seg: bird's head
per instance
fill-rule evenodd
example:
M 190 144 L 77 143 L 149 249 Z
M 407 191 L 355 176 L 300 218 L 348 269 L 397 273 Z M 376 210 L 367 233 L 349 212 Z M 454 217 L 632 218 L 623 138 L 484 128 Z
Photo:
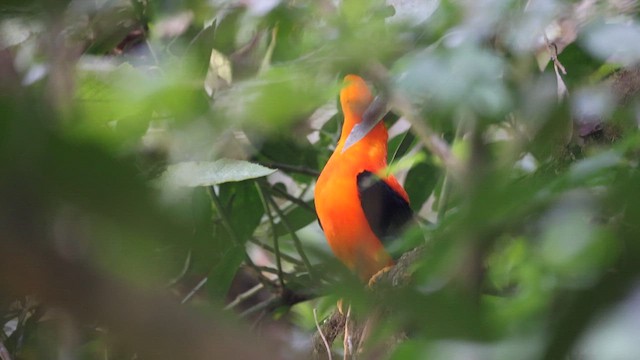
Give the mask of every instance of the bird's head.
M 374 99 L 365 81 L 360 77 L 356 75 L 347 75 L 344 79 L 344 85 L 340 93 L 340 100 L 343 111 L 345 113 L 345 117 L 353 117 L 360 118 Z

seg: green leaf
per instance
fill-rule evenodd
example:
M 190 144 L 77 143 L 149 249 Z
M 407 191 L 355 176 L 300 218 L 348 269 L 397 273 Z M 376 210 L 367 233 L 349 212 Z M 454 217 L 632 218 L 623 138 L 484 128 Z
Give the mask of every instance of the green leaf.
M 222 159 L 212 162 L 198 162 L 192 161 L 179 163 L 170 165 L 162 177 L 163 182 L 168 185 L 189 187 L 208 186 L 216 185 L 231 182 L 235 182 L 267 176 L 275 172 L 276 170 L 245 161 L 228 159 Z
M 621 164 L 623 160 L 619 154 L 611 150 L 608 150 L 575 163 L 567 173 L 568 178 L 571 183 L 580 183 L 600 177 L 611 178 L 614 173 L 612 169 Z
M 439 168 L 435 165 L 429 162 L 418 162 L 408 173 L 405 182 L 405 189 L 409 195 L 411 207 L 415 212 L 419 211 L 423 204 L 428 198 L 433 191 L 438 179 L 438 174 Z
M 206 287 L 209 294 L 214 297 L 219 298 L 224 298 L 226 295 L 233 279 L 245 257 L 245 251 L 244 247 L 237 246 L 233 246 L 224 253 L 220 254 L 219 261 L 212 269 L 208 277 Z
M 389 148 L 388 161 L 390 163 L 397 159 L 403 157 L 411 148 L 416 142 L 416 137 L 411 131 L 407 131 L 402 135 L 397 136 L 390 140 L 388 147 Z
M 259 193 L 253 181 L 243 181 L 239 182 L 222 184 L 220 187 L 220 200 L 224 207 L 224 210 L 238 242 L 244 244 L 253 233 L 259 224 L 264 212 Z
M 162 64 L 157 72 L 145 71 L 128 63 L 117 64 L 106 61 L 99 62 L 88 57 L 82 58 L 75 79 L 77 85 L 74 95 L 74 109 L 79 115 L 64 124 L 66 132 L 71 138 L 88 139 L 110 146 L 134 145 L 138 143 L 149 127 L 151 120 L 160 120 L 167 125 L 179 124 L 191 120 L 209 110 L 209 105 L 203 95 L 202 76 L 189 62 L 179 67 L 172 60 Z

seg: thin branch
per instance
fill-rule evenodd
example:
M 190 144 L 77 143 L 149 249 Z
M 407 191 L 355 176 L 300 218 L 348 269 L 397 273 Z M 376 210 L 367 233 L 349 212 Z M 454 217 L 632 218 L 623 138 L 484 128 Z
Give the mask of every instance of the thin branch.
M 317 314 L 317 310 L 314 306 L 313 310 L 313 314 L 316 327 L 319 334 L 325 346 L 327 354 L 329 360 L 332 360 L 332 355 L 330 346 L 319 324 Z
M 351 313 L 351 306 L 349 304 L 346 316 L 344 328 L 344 340 L 343 344 L 344 348 L 344 360 L 348 360 L 352 359 L 353 355 L 353 343 L 351 335 L 351 326 L 349 326 L 349 323 L 352 322 Z
M 215 191 L 214 186 L 209 187 L 209 192 L 213 202 L 217 209 L 221 220 L 223 225 L 227 230 L 233 242 L 238 246 L 245 247 L 240 241 L 232 226 L 230 221 L 218 196 Z M 244 252 L 244 262 L 258 274 L 256 275 L 260 278 L 261 282 L 270 287 L 276 286 L 271 282 L 271 280 L 265 277 L 249 256 L 245 250 Z
M 189 269 L 190 268 L 192 255 L 191 250 L 189 250 L 186 257 L 183 267 L 178 275 L 169 281 L 167 285 L 169 287 L 173 286 L 179 282 L 185 275 Z
M 313 269 L 306 255 L 303 250 L 301 242 L 297 235 L 288 222 L 288 221 L 282 211 L 274 200 L 269 196 L 267 198 L 278 215 L 281 221 L 287 230 L 290 234 L 294 242 L 294 245 L 300 256 L 309 274 L 309 277 L 313 280 L 315 276 L 313 272 Z
M 281 298 L 278 296 L 274 296 L 266 300 L 257 304 L 241 313 L 239 317 L 247 317 L 251 315 L 260 311 L 266 311 L 270 309 L 275 307 L 282 302 Z
M 189 293 L 185 296 L 181 302 L 181 304 L 185 304 L 205 285 L 208 279 L 208 277 L 204 277 Z
M 281 292 L 273 296 L 268 299 L 257 304 L 241 313 L 240 316 L 245 317 L 260 312 L 260 311 L 269 312 L 284 306 L 289 307 L 304 301 L 320 296 L 318 292 L 313 289 L 304 289 L 303 291 L 297 292 L 287 288 L 283 288 Z
M 291 172 L 309 176 L 316 177 L 321 173 L 317 170 L 305 167 L 286 164 L 282 163 L 272 162 L 261 162 L 261 165 L 268 167 L 273 168 L 287 172 Z
M 315 209 L 308 204 L 304 201 L 299 198 L 292 195 L 285 191 L 284 191 L 277 187 L 268 187 L 265 185 L 261 184 L 262 188 L 267 188 L 271 192 L 272 192 L 274 196 L 280 197 L 290 201 L 295 204 L 315 214 Z
M 278 270 L 270 267 L 264 266 L 258 266 L 259 270 L 263 272 L 272 274 L 276 275 L 278 274 Z
M 257 293 L 265 287 L 262 283 L 259 283 L 253 287 L 245 292 L 244 292 L 240 294 L 230 303 L 226 306 L 225 306 L 224 310 L 228 310 L 232 309 L 244 301 Z
M 259 240 L 254 237 L 252 237 L 248 239 L 252 243 L 262 248 L 263 249 L 272 253 L 275 253 L 275 249 L 269 245 L 263 243 Z M 304 264 L 303 262 L 291 256 L 281 252 L 280 254 L 281 258 L 281 259 L 298 266 L 303 266 Z
M 345 319 L 345 315 L 339 311 L 336 310 L 325 320 L 321 326 L 321 333 L 325 335 L 326 340 L 329 345 L 333 344 L 336 338 L 344 331 Z M 320 336 L 320 332 L 317 332 L 314 336 L 312 342 L 312 354 L 315 359 L 321 358 L 321 354 L 323 354 L 325 348 L 323 340 Z
M 282 269 L 281 256 L 279 244 L 279 238 L 277 233 L 274 219 L 270 208 L 262 187 L 256 182 L 256 187 L 259 193 L 261 201 L 270 223 L 272 230 L 273 241 L 274 247 L 274 254 L 276 262 L 277 274 L 281 287 L 285 286 L 284 282 Z
M 560 101 L 569 94 L 568 90 L 562 76 L 567 74 L 565 67 L 561 63 L 558 58 L 558 52 L 557 45 L 549 40 L 545 32 L 543 32 L 544 38 L 546 43 L 547 49 L 550 55 L 551 60 L 553 64 L 557 82 L 557 93 L 558 101 Z

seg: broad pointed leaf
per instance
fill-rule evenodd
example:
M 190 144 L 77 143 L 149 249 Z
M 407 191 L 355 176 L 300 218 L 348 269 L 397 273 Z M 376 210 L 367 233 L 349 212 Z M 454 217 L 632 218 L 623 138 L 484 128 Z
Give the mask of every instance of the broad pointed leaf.
M 174 164 L 169 166 L 163 175 L 163 179 L 166 184 L 177 186 L 193 187 L 204 186 L 210 186 L 230 182 L 235 182 L 267 176 L 277 171 L 260 165 L 245 161 L 228 159 L 221 159 L 213 162 L 185 162 Z

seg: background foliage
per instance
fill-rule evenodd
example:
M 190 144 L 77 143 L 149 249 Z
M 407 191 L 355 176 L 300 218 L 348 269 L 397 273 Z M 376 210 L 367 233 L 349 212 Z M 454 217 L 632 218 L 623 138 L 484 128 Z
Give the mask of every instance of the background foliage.
M 315 326 L 314 308 L 322 322 L 342 297 L 362 315 L 383 304 L 385 313 L 368 340 L 363 357 L 399 359 L 633 359 L 637 356 L 640 243 L 640 174 L 637 169 L 639 149 L 640 30 L 637 1 L 567 1 L 537 0 L 285 1 L 8 0 L 0 4 L 0 216 L 0 359 L 267 358 L 308 358 Z M 402 179 L 422 223 L 396 242 L 398 254 L 421 245 L 425 252 L 410 267 L 410 285 L 377 293 L 365 290 L 330 254 L 316 220 L 312 198 L 314 181 L 338 139 L 341 115 L 336 99 L 342 77 L 348 73 L 360 74 L 391 99 L 389 159 L 392 171 Z

